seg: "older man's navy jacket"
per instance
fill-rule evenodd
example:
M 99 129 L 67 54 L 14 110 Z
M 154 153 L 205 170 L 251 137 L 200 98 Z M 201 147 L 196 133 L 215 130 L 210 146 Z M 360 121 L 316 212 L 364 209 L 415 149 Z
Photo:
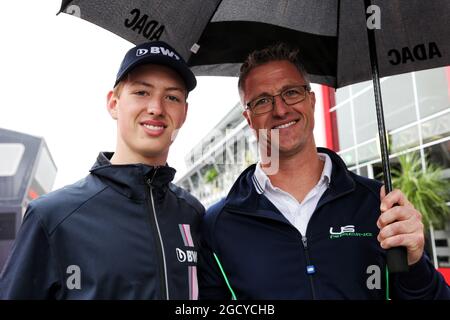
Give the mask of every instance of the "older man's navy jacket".
M 30 203 L 10 257 L 0 277 L 0 299 L 195 299 L 198 293 L 196 265 L 201 220 L 205 209 L 194 197 L 171 183 L 175 170 L 167 166 L 153 167 L 141 164 L 131 165 L 111 165 L 108 159 L 112 154 L 100 154 L 96 163 L 87 177 L 77 183 L 41 197 Z
M 231 189 L 227 197 L 209 209 L 204 219 L 203 230 L 204 241 L 200 264 L 200 299 L 230 299 L 232 290 L 238 299 L 386 299 L 385 253 L 376 238 L 379 232 L 376 222 L 380 214 L 380 183 L 354 174 L 348 170 L 338 155 L 327 149 L 319 148 L 319 152 L 328 153 L 333 163 L 331 183 L 319 202 L 309 222 L 305 236 L 300 233 L 265 196 L 256 192 L 252 179 L 256 166 L 251 166 L 242 173 Z M 420 261 L 411 267 L 409 273 L 390 275 L 390 297 L 394 299 L 440 299 L 449 298 L 449 288 L 442 277 L 425 256 Z M 217 256 L 223 271 L 218 266 L 213 254 Z M 226 285 L 225 276 L 229 283 L 231 290 Z

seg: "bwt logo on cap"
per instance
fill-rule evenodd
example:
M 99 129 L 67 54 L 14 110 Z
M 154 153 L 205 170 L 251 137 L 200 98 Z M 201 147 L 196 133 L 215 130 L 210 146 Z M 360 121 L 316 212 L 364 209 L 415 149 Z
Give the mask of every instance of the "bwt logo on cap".
M 172 51 L 166 48 L 162 47 L 150 47 L 150 51 L 151 54 L 161 54 L 167 56 L 171 58 L 175 58 L 176 60 L 180 60 L 180 57 Z M 136 50 L 136 56 L 142 56 L 148 53 L 149 51 L 148 49 L 145 49 L 141 48 Z
M 148 53 L 148 50 L 146 49 L 138 49 L 136 52 L 136 56 L 139 56 L 137 57 L 144 55 Z

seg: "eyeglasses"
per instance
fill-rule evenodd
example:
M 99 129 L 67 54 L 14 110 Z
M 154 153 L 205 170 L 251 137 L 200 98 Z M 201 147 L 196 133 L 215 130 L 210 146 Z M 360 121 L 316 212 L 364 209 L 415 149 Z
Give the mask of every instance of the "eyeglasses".
M 246 104 L 246 109 L 251 111 L 254 115 L 260 115 L 272 111 L 274 107 L 275 103 L 275 97 L 280 96 L 283 101 L 286 105 L 293 105 L 302 102 L 306 96 L 306 92 L 310 91 L 310 85 L 302 85 L 288 88 L 284 90 L 280 93 L 276 95 L 265 95 L 258 97 L 251 101 Z

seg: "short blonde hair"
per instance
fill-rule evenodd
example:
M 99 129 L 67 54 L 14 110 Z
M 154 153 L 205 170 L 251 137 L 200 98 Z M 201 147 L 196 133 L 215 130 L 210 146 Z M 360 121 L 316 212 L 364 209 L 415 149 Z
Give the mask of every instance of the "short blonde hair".
M 114 87 L 112 91 L 113 91 L 113 96 L 119 98 L 122 90 L 124 86 L 126 81 L 127 81 L 127 78 L 125 78 L 125 79 L 121 81 Z

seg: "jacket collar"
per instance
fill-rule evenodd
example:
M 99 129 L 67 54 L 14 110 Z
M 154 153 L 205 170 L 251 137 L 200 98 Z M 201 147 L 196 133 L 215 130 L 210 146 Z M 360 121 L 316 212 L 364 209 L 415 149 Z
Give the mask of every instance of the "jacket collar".
M 168 165 L 164 166 L 153 166 L 142 164 L 137 164 L 115 165 L 111 164 L 110 160 L 113 154 L 112 152 L 101 152 L 98 156 L 96 162 L 90 170 L 91 173 L 101 178 L 106 184 L 120 193 L 132 199 L 144 199 L 148 191 L 147 189 L 149 185 L 160 190 L 166 191 L 168 185 L 174 178 L 176 170 Z
M 269 178 L 266 174 L 261 167 L 261 163 L 260 161 L 256 163 L 254 174 L 252 178 L 255 185 L 256 191 L 261 194 L 268 190 L 273 192 L 276 188 L 272 184 Z M 332 162 L 330 157 L 325 153 L 318 153 L 320 159 L 324 162 L 324 166 L 318 183 L 324 182 L 328 186 L 331 180 L 332 166 Z
M 253 178 L 256 166 L 254 163 L 244 171 L 238 178 L 234 184 L 225 200 L 225 206 L 237 209 L 236 211 L 249 212 L 254 212 L 258 211 L 260 215 L 267 215 L 269 211 L 279 212 L 268 200 L 257 191 L 254 185 Z M 318 207 L 324 204 L 352 191 L 355 187 L 355 183 L 342 159 L 334 152 L 325 148 L 317 148 L 317 152 L 327 154 L 330 158 L 332 162 L 332 169 L 330 183 L 328 189 L 322 197 L 317 206 Z

